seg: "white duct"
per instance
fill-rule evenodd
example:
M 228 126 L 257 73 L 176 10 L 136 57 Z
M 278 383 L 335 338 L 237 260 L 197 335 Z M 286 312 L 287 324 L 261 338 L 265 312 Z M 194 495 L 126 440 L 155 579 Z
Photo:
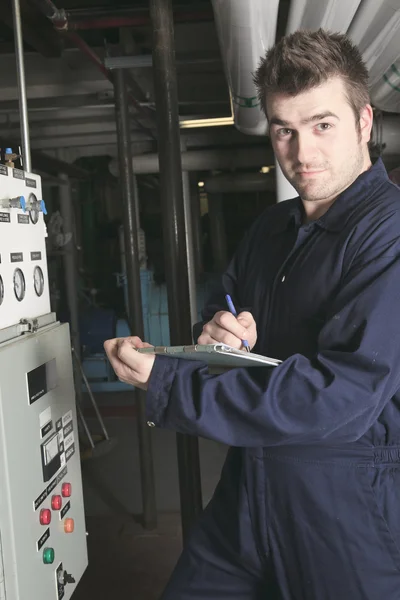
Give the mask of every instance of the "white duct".
M 261 57 L 265 56 L 267 49 L 272 46 L 275 40 L 279 0 L 216 0 L 212 0 L 220 47 L 231 98 L 232 111 L 236 128 L 245 134 L 258 135 L 265 135 L 267 131 L 267 119 L 261 110 L 258 102 L 256 89 L 253 80 L 253 75 L 260 61 Z
M 349 29 L 348 34 L 361 51 L 370 73 L 370 86 L 372 87 L 381 79 L 383 75 L 400 57 L 400 0 L 363 0 Z
M 291 2 L 286 31 L 286 33 L 291 33 L 299 29 L 305 29 L 316 30 L 322 28 L 332 31 L 344 33 L 346 32 L 362 0 L 296 0 Z M 379 4 L 379 0 L 374 1 Z
M 233 170 L 237 168 L 260 168 L 265 165 L 269 165 L 273 160 L 273 153 L 267 148 L 262 145 L 243 149 L 218 149 L 196 150 L 186 151 L 181 153 L 183 171 Z M 133 164 L 133 172 L 136 174 L 150 174 L 159 173 L 159 158 L 157 153 L 134 156 L 132 160 Z M 109 170 L 114 176 L 118 177 L 119 171 L 118 159 L 114 158 L 109 162 Z
M 400 113 L 400 58 L 390 67 L 379 81 L 372 86 L 370 90 L 371 100 L 374 106 L 384 111 Z

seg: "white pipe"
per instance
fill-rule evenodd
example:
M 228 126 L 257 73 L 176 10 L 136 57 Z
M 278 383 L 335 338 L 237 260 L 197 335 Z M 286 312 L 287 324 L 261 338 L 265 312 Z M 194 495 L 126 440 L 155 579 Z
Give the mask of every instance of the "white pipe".
M 267 148 L 262 145 L 249 148 L 237 148 L 219 149 L 193 150 L 182 152 L 182 171 L 188 171 L 231 170 L 238 168 L 260 168 L 264 165 L 272 164 L 273 156 L 272 152 Z M 159 173 L 159 161 L 157 153 L 133 156 L 133 170 L 135 174 L 144 174 Z M 109 171 L 118 178 L 119 168 L 117 159 L 112 159 L 109 164 Z
M 400 56 L 400 46 L 399 42 L 400 30 L 400 5 L 399 0 L 363 0 L 361 5 L 349 29 L 348 33 L 352 40 L 359 48 L 369 70 L 370 80 L 370 86 L 373 86 Z
M 317 30 L 321 27 L 332 31 L 345 33 L 349 26 L 362 0 L 295 0 L 291 2 L 287 26 L 286 33 L 291 33 L 299 29 Z M 380 0 L 374 0 L 377 4 Z
M 256 89 L 253 80 L 253 75 L 257 68 L 261 57 L 265 56 L 267 49 L 274 43 L 275 39 L 279 0 L 216 0 L 212 0 L 216 25 L 222 57 L 230 93 L 233 117 L 236 128 L 244 133 L 252 135 L 265 135 L 267 131 L 267 119 L 261 110 L 258 102 Z

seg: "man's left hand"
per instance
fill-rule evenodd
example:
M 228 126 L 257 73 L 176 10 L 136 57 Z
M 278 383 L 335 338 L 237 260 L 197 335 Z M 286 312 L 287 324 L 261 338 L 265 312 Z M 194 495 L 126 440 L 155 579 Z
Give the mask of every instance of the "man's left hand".
M 136 348 L 151 347 L 151 345 L 142 341 L 137 336 L 132 337 L 111 339 L 104 342 L 104 347 L 110 362 L 119 380 L 139 388 L 146 390 L 155 359 L 155 354 L 138 353 Z

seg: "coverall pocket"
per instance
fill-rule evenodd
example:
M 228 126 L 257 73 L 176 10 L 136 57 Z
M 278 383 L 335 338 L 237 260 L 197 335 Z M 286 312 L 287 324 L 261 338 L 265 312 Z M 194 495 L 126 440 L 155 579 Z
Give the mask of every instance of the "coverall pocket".
M 400 571 L 400 465 L 396 466 L 385 466 L 369 467 L 364 471 L 364 475 L 367 480 L 368 488 L 367 501 L 369 504 L 377 534 L 384 544 L 397 570 Z

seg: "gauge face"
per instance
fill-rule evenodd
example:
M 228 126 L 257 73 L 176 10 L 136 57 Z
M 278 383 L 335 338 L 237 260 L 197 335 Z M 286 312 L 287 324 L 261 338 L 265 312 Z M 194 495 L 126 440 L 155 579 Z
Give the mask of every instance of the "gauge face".
M 37 208 L 37 203 L 38 203 L 36 195 L 32 192 L 29 196 L 28 201 L 28 206 L 35 206 L 29 212 L 31 221 L 34 225 L 38 222 L 39 218 L 39 211 Z
M 34 270 L 34 288 L 36 293 L 39 297 L 43 294 L 44 288 L 44 278 L 42 270 L 39 266 L 36 266 Z
M 17 268 L 14 272 L 13 280 L 14 284 L 14 292 L 16 297 L 18 301 L 22 301 L 25 295 L 26 288 L 25 283 L 25 279 L 23 273 L 21 269 Z
M 2 277 L 0 275 L 0 306 L 3 302 L 4 298 L 4 286 Z

